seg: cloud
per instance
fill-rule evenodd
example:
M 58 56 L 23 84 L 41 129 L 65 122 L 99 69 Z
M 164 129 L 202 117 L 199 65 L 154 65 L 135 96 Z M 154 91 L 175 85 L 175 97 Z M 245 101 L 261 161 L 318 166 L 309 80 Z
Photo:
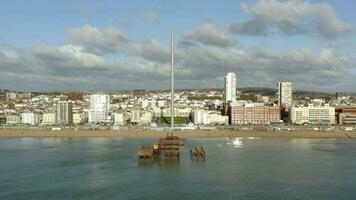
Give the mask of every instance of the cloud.
M 242 3 L 241 6 L 241 10 L 246 14 L 250 14 L 250 12 L 248 4 L 244 3 Z
M 88 68 L 99 68 L 105 65 L 105 62 L 103 58 L 97 55 L 89 53 L 84 51 L 82 47 L 70 45 L 66 45 L 58 48 L 47 45 L 40 45 L 33 47 L 32 52 L 33 56 L 44 62 L 48 63 L 48 66 L 56 67 L 64 67 L 73 68 L 78 67 L 83 68 L 81 67 Z
M 186 31 L 182 33 L 182 36 L 186 39 L 191 39 L 199 42 L 203 44 L 218 46 L 222 47 L 226 47 L 234 45 L 234 41 L 233 40 L 227 31 L 222 28 L 217 26 L 213 24 L 205 24 L 200 26 L 196 29 L 192 31 Z
M 160 21 L 159 16 L 154 12 L 150 10 L 148 10 L 144 12 L 144 17 L 148 22 L 155 23 L 159 23 Z
M 170 46 L 155 39 L 148 39 L 136 41 L 130 40 L 126 33 L 114 28 L 105 28 L 101 29 L 88 25 L 70 29 L 71 34 L 77 33 L 83 37 L 70 35 L 67 44 L 61 46 L 41 45 L 35 45 L 31 50 L 21 50 L 5 46 L 0 49 L 0 85 L 9 89 L 47 90 L 99 90 L 144 88 L 146 89 L 164 89 L 169 87 L 170 61 Z M 223 87 L 222 76 L 227 72 L 237 72 L 238 87 L 250 86 L 273 87 L 278 80 L 291 80 L 297 89 L 332 91 L 341 90 L 354 90 L 355 80 L 355 62 L 352 57 L 332 48 L 326 48 L 316 51 L 306 48 L 289 51 L 278 51 L 271 48 L 259 47 L 248 48 L 238 46 L 228 38 L 222 37 L 219 26 L 213 25 L 203 25 L 192 31 L 185 32 L 176 49 L 176 72 L 177 88 L 190 88 Z M 214 31 L 221 34 L 204 35 L 201 29 Z M 197 35 L 203 35 L 204 40 Z
M 150 60 L 161 63 L 169 62 L 171 57 L 170 56 L 170 48 L 166 46 L 165 46 L 158 41 L 153 39 L 146 39 L 141 42 L 137 42 L 131 45 L 129 51 L 130 55 L 138 56 L 145 59 Z
M 307 1 L 299 0 L 280 1 L 276 0 L 260 0 L 254 6 L 249 6 L 246 4 L 241 4 L 241 10 L 252 18 L 243 22 L 235 22 L 230 25 L 230 30 L 232 33 L 246 35 L 254 35 L 258 36 L 270 34 L 276 31 L 288 35 L 308 34 L 325 39 L 335 39 L 353 31 L 352 25 L 339 19 L 334 9 L 328 3 L 311 3 Z
M 168 62 L 170 58 L 170 50 L 168 47 L 164 46 L 158 41 L 154 39 L 146 39 L 142 41 L 134 41 L 129 38 L 127 34 L 123 32 L 118 29 L 111 27 L 101 30 L 95 27 L 88 25 L 84 26 L 70 29 L 67 33 L 69 43 L 74 45 L 81 46 L 87 51 L 94 54 L 102 55 L 114 53 L 120 53 L 124 52 L 132 56 L 141 57 L 148 60 L 154 60 L 158 62 Z
M 69 43 L 82 46 L 94 53 L 103 54 L 108 53 L 112 53 L 126 48 L 127 43 L 129 42 L 129 38 L 127 34 L 113 27 L 109 27 L 103 30 L 100 30 L 96 27 L 89 25 L 84 25 L 84 26 L 72 28 L 67 31 L 67 36 Z

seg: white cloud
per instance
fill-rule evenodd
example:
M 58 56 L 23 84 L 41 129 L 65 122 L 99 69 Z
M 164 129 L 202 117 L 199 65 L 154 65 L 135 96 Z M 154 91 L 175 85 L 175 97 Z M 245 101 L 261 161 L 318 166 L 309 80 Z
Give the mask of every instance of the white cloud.
M 61 67 L 72 67 L 96 68 L 104 66 L 105 62 L 103 58 L 97 55 L 86 52 L 84 50 L 82 47 L 71 45 L 66 45 L 58 48 L 47 45 L 40 45 L 33 47 L 32 52 L 35 57 L 44 62 L 46 62 L 50 65 Z
M 105 64 L 105 62 L 103 58 L 94 54 L 89 53 L 84 51 L 82 47 L 70 45 L 66 45 L 59 48 L 57 49 L 62 53 L 67 54 L 74 57 L 75 58 L 82 64 L 82 66 L 91 68 L 93 67 L 104 66 Z
M 230 30 L 234 33 L 248 35 L 266 35 L 276 30 L 288 35 L 303 34 L 310 34 L 316 37 L 321 37 L 325 39 L 334 39 L 351 32 L 353 29 L 352 25 L 339 19 L 334 9 L 328 3 L 311 3 L 307 1 L 299 0 L 280 1 L 278 0 L 261 0 L 251 7 L 246 4 L 240 5 L 243 12 L 251 16 L 250 20 L 243 22 L 236 22 L 230 25 Z
M 182 36 L 187 39 L 192 39 L 199 42 L 203 44 L 225 47 L 234 45 L 234 41 L 233 40 L 227 31 L 228 30 L 224 30 L 224 28 L 219 27 L 213 24 L 205 24 L 200 26 L 196 29 L 192 31 L 187 31 L 183 32 Z
M 103 30 L 100 30 L 96 27 L 89 25 L 84 25 L 84 26 L 72 28 L 67 31 L 67 35 L 69 43 L 82 46 L 95 53 L 101 53 L 99 54 L 108 53 L 112 53 L 126 48 L 127 43 L 129 42 L 129 38 L 127 34 L 113 27 L 109 27 Z
M 86 26 L 71 29 L 84 37 L 70 36 L 69 44 L 57 47 L 48 45 L 37 45 L 28 51 L 22 51 L 5 47 L 0 50 L 0 84 L 4 86 L 26 88 L 30 85 L 37 87 L 57 89 L 65 88 L 70 89 L 132 89 L 136 88 L 161 89 L 168 85 L 169 79 L 170 46 L 154 39 L 148 39 L 141 41 L 130 40 L 126 33 L 113 28 L 100 29 L 86 24 Z M 176 63 L 177 87 L 185 88 L 224 87 L 219 78 L 227 72 L 232 71 L 237 73 L 239 86 L 254 86 L 273 87 L 278 80 L 291 80 L 298 89 L 329 90 L 353 90 L 356 83 L 354 76 L 355 61 L 349 56 L 333 48 L 325 48 L 317 52 L 307 48 L 290 51 L 278 51 L 271 48 L 263 48 L 259 47 L 245 48 L 236 45 L 224 30 L 215 25 L 203 25 L 192 31 L 184 32 L 182 39 L 190 41 L 190 45 L 177 45 L 176 54 Z M 15 79 L 16 75 L 21 75 L 21 80 Z M 209 30 L 208 34 L 201 30 Z
M 246 14 L 250 14 L 250 12 L 248 4 L 244 3 L 242 3 L 241 6 L 241 10 Z

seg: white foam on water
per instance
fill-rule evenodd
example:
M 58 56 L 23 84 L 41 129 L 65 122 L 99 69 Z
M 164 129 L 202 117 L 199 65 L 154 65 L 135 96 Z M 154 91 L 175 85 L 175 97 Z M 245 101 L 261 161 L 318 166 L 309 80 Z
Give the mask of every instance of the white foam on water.
M 232 145 L 236 148 L 241 148 L 243 144 L 242 139 L 243 138 L 235 138 L 235 140 L 233 140 Z

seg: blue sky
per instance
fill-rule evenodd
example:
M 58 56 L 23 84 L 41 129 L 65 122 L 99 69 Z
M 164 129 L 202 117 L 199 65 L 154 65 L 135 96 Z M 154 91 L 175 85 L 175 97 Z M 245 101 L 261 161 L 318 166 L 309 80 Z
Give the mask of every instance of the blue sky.
M 132 36 L 136 38 L 154 37 L 166 42 L 171 27 L 175 27 L 177 32 L 195 27 L 204 22 L 205 18 L 212 17 L 217 24 L 222 24 L 232 22 L 238 20 L 244 20 L 249 17 L 244 15 L 240 8 L 240 3 L 245 2 L 252 4 L 257 1 L 247 1 L 227 0 L 223 2 L 219 1 L 173 1 L 155 0 L 151 1 L 143 0 L 124 1 L 120 0 L 86 0 L 78 1 L 68 0 L 58 1 L 36 0 L 25 1 L 21 0 L 12 0 L 10 1 L 4 0 L 0 8 L 1 23 L 0 34 L 2 40 L 20 47 L 30 47 L 35 44 L 42 43 L 59 45 L 65 42 L 65 31 L 72 27 L 80 26 L 84 24 L 90 24 L 100 28 L 111 26 L 117 27 L 126 31 Z M 306 43 L 311 43 L 310 48 L 319 48 L 322 44 L 318 41 L 308 37 L 296 37 L 291 40 L 287 37 L 272 36 L 267 38 L 244 37 L 240 38 L 244 45 L 255 45 L 264 41 L 276 48 L 296 48 L 302 46 L 301 42 Z M 356 4 L 353 0 L 338 1 L 310 1 L 313 2 L 326 2 L 333 6 L 340 18 L 352 24 L 356 24 L 356 17 L 352 5 Z M 159 16 L 160 20 L 158 24 L 147 23 L 143 17 L 145 11 L 153 11 Z M 133 23 L 131 27 L 121 24 L 122 21 L 129 21 Z M 288 39 L 288 45 L 283 45 Z
M 196 43 L 202 50 L 215 52 L 220 51 L 222 56 L 234 52 L 242 51 L 251 54 L 232 63 L 222 57 L 216 60 L 223 60 L 221 74 L 207 74 L 206 81 L 201 81 L 196 77 L 192 77 L 185 83 L 177 84 L 181 87 L 187 87 L 195 83 L 200 87 L 221 87 L 220 80 L 225 72 L 234 71 L 233 65 L 244 65 L 241 69 L 237 66 L 236 73 L 243 70 L 242 75 L 250 75 L 248 68 L 261 70 L 265 73 L 269 73 L 270 68 L 275 67 L 276 73 L 279 67 L 271 66 L 287 63 L 290 55 L 294 58 L 306 49 L 311 50 L 310 57 L 320 56 L 320 60 L 305 63 L 305 68 L 324 62 L 320 55 L 322 51 L 326 49 L 330 50 L 338 56 L 341 63 L 326 63 L 329 67 L 326 73 L 336 80 L 342 78 L 342 73 L 348 72 L 355 73 L 354 63 L 356 56 L 354 30 L 356 23 L 356 17 L 353 10 L 356 6 L 354 1 L 350 0 L 339 1 L 335 0 L 325 1 L 261 0 L 239 1 L 235 0 L 217 1 L 171 1 L 157 0 L 153 1 L 141 0 L 124 1 L 112 0 L 91 0 L 87 1 L 65 0 L 60 1 L 34 0 L 27 1 L 19 0 L 3 0 L 0 7 L 0 50 L 15 49 L 16 54 L 21 54 L 21 58 L 27 58 L 37 65 L 45 63 L 39 57 L 32 52 L 38 45 L 44 45 L 49 48 L 58 49 L 62 52 L 61 47 L 68 45 L 76 45 L 81 53 L 90 53 L 109 63 L 99 67 L 103 67 L 107 70 L 111 70 L 113 66 L 130 65 L 136 66 L 131 76 L 141 78 L 138 69 L 144 74 L 147 66 L 153 66 L 164 69 L 166 64 L 159 60 L 145 57 L 150 52 L 144 52 L 142 43 L 153 40 L 160 43 L 154 47 L 162 45 L 161 49 L 168 48 L 170 27 L 175 27 L 178 37 L 177 42 L 190 41 Z M 91 43 L 75 40 L 69 35 L 67 31 L 85 26 L 89 26 L 96 29 L 100 33 L 110 27 L 127 35 L 131 42 L 129 47 L 115 47 L 115 52 L 93 52 L 93 47 Z M 80 80 L 73 86 L 68 84 L 64 75 L 57 75 L 51 74 L 52 79 L 45 82 L 54 85 L 39 88 L 44 90 L 59 89 L 100 89 L 126 89 L 117 86 L 132 88 L 162 89 L 153 79 L 142 85 L 136 84 L 129 85 L 129 81 L 123 82 L 114 82 L 98 86 L 90 85 L 82 88 Z M 310 82 L 315 85 L 312 89 L 332 91 L 341 90 L 354 90 L 355 81 L 347 80 L 341 85 L 328 87 L 316 85 L 325 82 Z M 271 49 L 278 60 L 261 61 L 256 64 L 246 60 L 264 49 Z M 265 82 L 240 79 L 240 86 L 265 86 L 274 87 L 274 82 L 283 77 L 283 73 L 271 79 L 267 79 Z M 248 21 L 254 23 L 268 25 L 268 29 L 247 34 L 243 30 Z M 191 66 L 197 63 L 190 63 L 182 55 L 182 63 L 189 63 L 182 67 L 182 77 L 185 72 L 198 73 L 197 68 L 206 66 Z M 43 84 L 39 82 L 31 87 L 18 85 L 15 87 L 8 83 L 2 83 L 11 89 L 28 90 L 35 89 Z M 222 40 L 216 36 L 225 38 L 230 43 L 232 39 L 234 44 L 225 46 L 209 43 L 211 39 Z M 198 63 L 210 66 L 209 70 L 216 72 L 219 67 L 214 60 L 209 62 L 205 60 Z M 297 88 L 306 89 L 307 84 L 297 84 L 304 79 L 293 78 Z M 301 11 L 296 16 L 287 14 L 292 6 Z M 44 70 L 51 71 L 57 63 L 46 63 Z M 13 62 L 6 62 L 0 63 L 3 68 L 9 68 Z M 269 17 L 268 9 L 280 9 L 281 14 L 271 12 Z M 249 13 L 243 12 L 242 4 L 249 6 Z M 145 67 L 137 68 L 137 63 L 145 61 Z M 235 32 L 230 30 L 234 23 L 239 29 Z M 256 80 L 266 75 L 256 73 Z M 339 74 L 336 73 L 339 66 L 343 66 Z M 116 50 L 124 48 L 126 53 Z M 291 20 L 287 22 L 283 21 L 284 17 Z M 81 68 L 86 74 L 87 67 Z M 135 63 L 125 63 L 132 59 Z M 207 36 L 208 32 L 216 34 Z M 316 26 L 323 23 L 320 29 Z M 289 69 L 294 70 L 292 63 Z M 3 72 L 10 73 L 0 67 Z M 35 78 L 28 76 L 29 80 Z M 15 80 L 7 78 L 10 82 Z M 203 27 L 199 33 L 199 27 Z M 267 30 L 268 34 L 262 34 Z M 112 63 L 113 60 L 120 63 Z

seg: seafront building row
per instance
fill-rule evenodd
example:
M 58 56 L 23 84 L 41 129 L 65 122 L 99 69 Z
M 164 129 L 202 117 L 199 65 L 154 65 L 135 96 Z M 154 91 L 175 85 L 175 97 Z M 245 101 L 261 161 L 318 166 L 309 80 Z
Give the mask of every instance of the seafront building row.
M 178 124 L 189 126 L 220 125 L 264 125 L 290 123 L 298 125 L 305 124 L 333 124 L 356 125 L 355 97 L 337 94 L 335 98 L 315 98 L 307 96 L 293 96 L 293 83 L 286 81 L 278 82 L 274 94 L 253 93 L 237 90 L 237 77 L 235 73 L 231 72 L 226 74 L 224 86 L 224 90 L 182 90 L 175 93 L 175 101 L 174 116 Z M 115 126 L 140 125 L 157 127 L 169 125 L 171 113 L 170 104 L 170 93 L 166 91 L 155 91 L 147 92 L 143 90 L 125 92 L 99 93 L 70 93 L 40 94 L 5 91 L 0 92 L 0 125 L 14 126 L 24 124 L 35 126 L 62 126 L 85 125 L 111 125 Z

